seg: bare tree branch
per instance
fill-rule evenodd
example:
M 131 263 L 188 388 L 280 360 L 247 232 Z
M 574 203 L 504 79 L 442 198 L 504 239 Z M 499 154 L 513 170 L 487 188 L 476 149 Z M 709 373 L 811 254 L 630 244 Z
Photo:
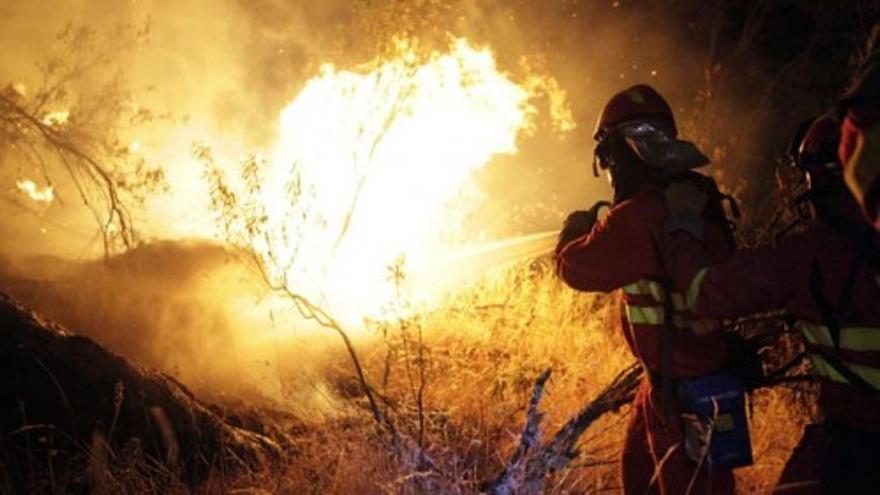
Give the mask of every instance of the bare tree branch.
M 588 427 L 605 414 L 616 410 L 633 400 L 637 386 L 643 374 L 641 365 L 633 364 L 619 373 L 616 378 L 599 393 L 597 397 L 588 403 L 557 432 L 549 443 L 539 449 L 539 424 L 543 415 L 537 411 L 537 406 L 542 396 L 549 370 L 545 371 L 536 380 L 527 415 L 526 425 L 518 447 L 500 475 L 483 487 L 485 491 L 494 495 L 511 495 L 515 494 L 536 495 L 543 492 L 544 480 L 554 472 L 563 468 L 580 453 L 574 448 L 581 436 Z

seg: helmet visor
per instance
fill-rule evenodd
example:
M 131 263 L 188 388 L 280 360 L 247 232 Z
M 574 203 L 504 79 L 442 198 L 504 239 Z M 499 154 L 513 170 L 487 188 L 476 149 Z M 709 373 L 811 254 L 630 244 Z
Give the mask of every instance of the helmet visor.
M 668 174 L 673 174 L 700 167 L 709 163 L 709 159 L 691 142 L 682 140 L 676 138 L 673 130 L 668 123 L 661 121 L 646 120 L 629 123 L 621 127 L 620 131 L 629 147 L 643 162 L 650 166 L 661 170 Z

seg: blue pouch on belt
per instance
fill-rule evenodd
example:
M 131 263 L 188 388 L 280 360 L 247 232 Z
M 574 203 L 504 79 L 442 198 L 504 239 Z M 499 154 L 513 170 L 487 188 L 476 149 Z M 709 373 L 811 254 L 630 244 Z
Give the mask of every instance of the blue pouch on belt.
M 678 388 L 678 394 L 686 413 L 685 428 L 685 448 L 689 458 L 712 469 L 728 469 L 750 465 L 753 461 L 746 413 L 745 390 L 734 375 L 720 374 L 696 379 L 680 381 Z

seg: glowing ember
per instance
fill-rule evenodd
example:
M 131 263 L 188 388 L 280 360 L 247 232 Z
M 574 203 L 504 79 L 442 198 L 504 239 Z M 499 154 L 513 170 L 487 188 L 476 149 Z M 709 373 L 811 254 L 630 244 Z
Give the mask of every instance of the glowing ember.
M 54 127 L 58 127 L 63 125 L 67 123 L 69 119 L 69 111 L 63 110 L 58 111 L 54 111 L 47 114 L 42 118 L 42 123 L 47 126 Z
M 361 73 L 337 70 L 327 65 L 282 112 L 279 142 L 258 193 L 267 216 L 268 236 L 257 247 L 277 277 L 285 277 L 292 286 L 350 322 L 378 312 L 396 293 L 404 279 L 415 296 L 429 295 L 433 288 L 417 284 L 421 274 L 428 274 L 445 248 L 462 240 L 456 231 L 466 213 L 477 207 L 478 193 L 468 180 L 496 154 L 516 152 L 516 135 L 529 127 L 536 110 L 528 103 L 535 90 L 526 89 L 498 71 L 491 51 L 476 49 L 462 39 L 453 44 L 449 52 L 419 60 L 413 47 L 401 42 L 397 57 Z
M 37 184 L 30 180 L 22 180 L 15 182 L 18 189 L 29 196 L 33 200 L 38 202 L 51 203 L 54 199 L 54 190 L 52 186 L 47 186 L 41 189 Z

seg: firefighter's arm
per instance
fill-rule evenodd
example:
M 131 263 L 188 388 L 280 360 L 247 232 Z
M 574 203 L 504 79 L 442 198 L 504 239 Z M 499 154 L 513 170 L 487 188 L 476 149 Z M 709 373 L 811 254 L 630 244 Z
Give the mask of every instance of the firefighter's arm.
M 570 213 L 564 222 L 563 227 L 559 234 L 554 254 L 558 257 L 564 247 L 576 239 L 588 234 L 593 228 L 598 220 L 599 211 L 604 207 L 610 207 L 610 203 L 606 201 L 598 201 L 589 210 L 578 210 Z
M 665 264 L 675 286 L 685 297 L 687 305 L 694 312 L 702 316 L 717 318 L 733 318 L 784 307 L 786 299 L 784 276 L 785 261 L 776 248 L 747 249 L 739 251 L 723 262 L 710 264 L 702 243 L 688 232 L 680 231 L 673 234 L 666 244 L 664 250 Z
M 579 290 L 609 292 L 641 278 L 653 272 L 653 266 L 647 266 L 654 262 L 649 232 L 644 225 L 645 217 L 639 213 L 639 205 L 633 202 L 626 202 L 614 208 L 586 234 L 565 245 L 557 254 L 557 273 L 571 287 Z

